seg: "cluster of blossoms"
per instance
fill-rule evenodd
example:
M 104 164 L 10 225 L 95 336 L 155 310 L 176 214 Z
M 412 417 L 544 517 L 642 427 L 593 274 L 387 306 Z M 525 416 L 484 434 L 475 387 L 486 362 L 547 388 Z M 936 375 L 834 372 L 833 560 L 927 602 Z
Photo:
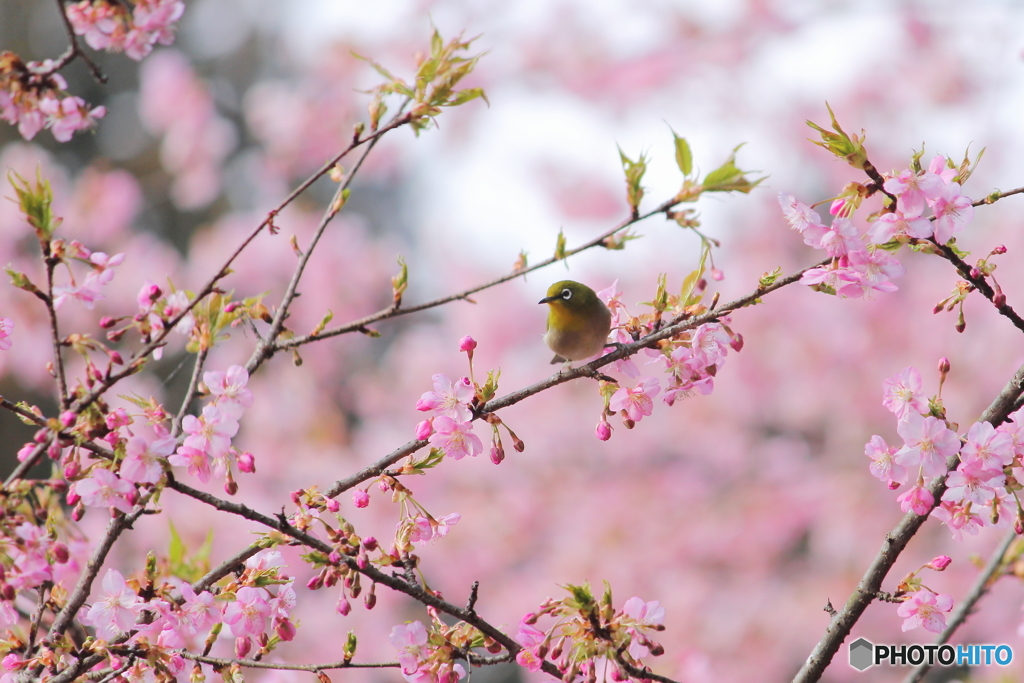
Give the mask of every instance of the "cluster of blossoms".
M 432 619 L 430 629 L 418 620 L 393 627 L 390 634 L 390 642 L 398 651 L 398 657 L 403 677 L 410 683 L 456 683 L 466 675 L 466 669 L 455 660 L 465 658 L 464 653 L 473 647 L 485 647 L 492 652 L 500 652 L 501 646 L 485 636 L 473 627 L 463 622 L 447 627 L 434 609 L 427 607 Z
M 644 668 L 643 659 L 649 656 L 660 656 L 665 649 L 653 639 L 652 634 L 664 630 L 663 622 L 665 611 L 657 601 L 644 602 L 640 597 L 631 597 L 618 612 L 612 606 L 611 590 L 607 587 L 600 601 L 594 598 L 588 586 L 569 586 L 570 597 L 559 600 L 547 599 L 537 612 L 525 614 L 519 625 L 516 639 L 523 649 L 516 655 L 516 661 L 531 672 L 540 671 L 546 659 L 553 661 L 565 681 L 586 680 L 610 680 L 619 682 L 629 680 L 630 676 L 624 666 Z M 535 626 L 541 617 L 552 617 L 557 621 L 545 631 Z
M 730 347 L 738 352 L 742 347 L 742 338 L 733 332 L 722 322 L 704 324 L 671 338 L 660 341 L 657 348 L 643 350 L 650 359 L 646 364 L 652 365 L 667 376 L 663 394 L 659 378 L 655 376 L 644 377 L 634 359 L 626 358 L 613 363 L 615 369 L 630 378 L 638 380 L 632 388 L 614 383 L 601 381 L 601 392 L 606 402 L 595 432 L 598 439 L 609 440 L 613 430 L 606 417 L 619 413 L 626 427 L 631 428 L 644 417 L 653 414 L 654 400 L 661 392 L 661 400 L 670 407 L 680 398 L 697 393 L 708 395 L 713 391 L 715 376 L 724 363 Z M 643 335 L 654 331 L 661 319 L 660 315 L 648 314 L 642 317 L 630 316 L 621 300 L 622 293 L 617 290 L 617 280 L 608 288 L 597 293 L 612 313 L 611 341 L 617 344 L 631 343 Z M 606 353 L 614 352 L 614 348 L 607 348 Z
M 102 287 L 112 281 L 115 267 L 123 263 L 125 255 L 121 253 L 111 256 L 103 252 L 93 252 L 76 240 L 65 243 L 58 239 L 51 243 L 55 256 L 64 259 L 66 263 L 72 259 L 90 265 L 90 270 L 80 284 L 76 282 L 72 273 L 70 284 L 64 285 L 56 285 L 53 289 L 53 306 L 58 309 L 68 299 L 76 300 L 88 309 L 93 309 L 96 301 L 103 298 Z
M 279 552 L 270 549 L 261 551 L 247 560 L 242 575 L 220 590 L 217 596 L 209 592 L 196 592 L 189 584 L 173 577 L 157 585 L 153 577 L 148 575 L 142 580 L 127 580 L 116 569 L 108 569 L 103 578 L 101 589 L 94 594 L 92 604 L 83 607 L 79 620 L 95 629 L 96 637 L 107 642 L 131 634 L 129 643 L 139 645 L 163 657 L 155 658 L 158 667 L 177 675 L 185 666 L 180 655 L 159 651 L 186 647 L 205 640 L 212 629 L 235 639 L 235 653 L 240 658 L 248 655 L 255 645 L 260 653 L 266 654 L 272 646 L 270 630 L 279 641 L 291 641 L 297 632 L 291 616 L 297 602 L 292 579 L 282 572 L 283 558 Z
M 244 409 L 252 404 L 252 393 L 245 387 L 249 376 L 241 366 L 232 366 L 225 372 L 204 372 L 204 383 L 213 397 L 200 416 L 185 416 L 182 425 L 186 437 L 180 447 L 168 428 L 168 417 L 163 408 L 153 401 L 136 403 L 142 410 L 141 415 L 132 416 L 123 407 L 107 412 L 100 425 L 91 424 L 88 415 L 84 418 L 68 412 L 61 416 L 62 422 L 75 433 L 80 432 L 102 437 L 112 448 L 116 460 L 92 465 L 83 476 L 78 449 L 72 447 L 62 460 L 65 476 L 73 482 L 68 490 L 68 504 L 75 507 L 74 516 L 78 519 L 84 512 L 82 506 L 105 508 L 129 514 L 139 501 L 141 488 L 152 488 L 161 482 L 169 465 L 187 467 L 189 472 L 206 483 L 214 473 L 225 478 L 225 490 L 232 495 L 237 491 L 234 470 L 250 473 L 255 471 L 254 457 L 248 452 L 240 453 L 229 444 L 238 429 L 238 420 Z M 47 438 L 46 430 L 40 430 L 37 440 L 26 445 L 18 455 L 23 458 Z M 136 434 L 131 429 L 136 417 L 142 417 L 149 429 Z M 60 441 L 54 440 L 50 448 L 52 458 L 61 454 Z
M 61 75 L 55 72 L 56 64 L 51 60 L 24 63 L 14 52 L 0 52 L 0 119 L 18 127 L 20 134 L 28 141 L 45 128 L 50 129 L 55 139 L 61 142 L 68 142 L 76 131 L 89 129 L 107 113 L 103 106 L 92 108 L 81 98 L 66 94 L 67 83 Z
M 803 283 L 842 297 L 868 298 L 873 291 L 890 292 L 898 289 L 891 280 L 906 271 L 892 253 L 904 244 L 930 240 L 942 246 L 971 222 L 974 210 L 970 198 L 962 194 L 961 184 L 954 179 L 966 173 L 957 170 L 947 158 L 940 155 L 934 158 L 927 169 L 910 169 L 891 174 L 884 182 L 884 190 L 897 199 L 877 215 L 866 230 L 852 223 L 851 217 L 869 191 L 860 183 L 851 183 L 831 205 L 832 223 L 826 227 L 817 212 L 788 193 L 780 192 L 779 201 L 783 212 L 791 227 L 801 233 L 806 244 L 825 251 L 833 260 L 829 265 L 808 270 L 801 279 Z
M 883 387 L 883 405 L 894 413 L 898 419 L 897 430 L 904 443 L 901 447 L 891 446 L 880 436 L 874 435 L 864 447 L 871 473 L 895 490 L 908 483 L 912 485 L 897 498 L 903 511 L 923 515 L 932 514 L 947 526 L 956 541 L 965 533 L 975 536 L 984 525 L 1003 529 L 1013 525 L 1019 534 L 1024 528 L 1017 492 L 1021 490 L 1021 459 L 1024 453 L 1024 408 L 1010 415 L 1009 421 L 997 427 L 988 422 L 976 422 L 969 429 L 964 441 L 947 425 L 940 400 L 927 400 L 922 391 L 922 380 L 916 368 L 908 368 L 885 381 Z M 945 596 L 915 595 L 913 605 L 937 614 L 948 610 L 952 602 Z M 938 504 L 928 487 L 935 478 L 946 476 L 946 488 Z M 937 624 L 941 617 L 933 615 L 920 623 L 926 627 Z M 948 360 L 940 361 L 940 373 L 948 372 Z M 955 456 L 956 469 L 948 471 L 950 459 Z M 901 616 L 907 616 L 912 607 L 901 607 Z
M 181 17 L 185 8 L 184 0 L 133 0 L 134 6 L 130 13 L 125 3 L 103 0 L 82 0 L 66 7 L 66 14 L 76 35 L 82 36 L 92 49 L 113 52 L 123 52 L 133 60 L 140 61 L 151 52 L 155 44 L 170 45 L 174 42 L 174 25 Z

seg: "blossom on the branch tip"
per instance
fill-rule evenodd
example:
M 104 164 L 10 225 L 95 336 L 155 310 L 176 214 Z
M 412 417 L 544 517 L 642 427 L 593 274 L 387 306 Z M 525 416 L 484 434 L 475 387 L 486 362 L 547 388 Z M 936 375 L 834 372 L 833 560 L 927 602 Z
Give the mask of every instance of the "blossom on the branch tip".
M 943 501 L 931 512 L 934 517 L 946 525 L 955 541 L 961 541 L 964 532 L 970 535 L 975 535 L 986 524 L 980 516 L 958 502 L 948 501 Z
M 168 436 L 151 441 L 142 436 L 137 435 L 129 438 L 125 447 L 126 455 L 121 465 L 119 472 L 122 478 L 133 483 L 157 483 L 163 475 L 163 462 L 175 451 L 176 441 L 174 437 Z
M 109 641 L 120 633 L 127 632 L 133 628 L 142 608 L 141 600 L 137 594 L 129 588 L 122 574 L 115 569 L 108 569 L 103 578 L 100 591 L 95 595 L 91 606 L 85 616 L 85 620 L 96 629 L 98 637 Z
M 252 392 L 246 386 L 250 376 L 244 367 L 237 365 L 232 365 L 226 372 L 220 371 L 209 371 L 204 373 L 203 380 L 216 400 L 216 406 L 227 417 L 235 420 L 239 419 L 245 409 L 251 407 L 253 400 Z M 190 330 L 193 323 L 189 323 Z
M 921 216 L 928 202 L 936 200 L 944 190 L 945 183 L 941 177 L 930 170 L 923 171 L 919 174 L 913 170 L 907 169 L 887 179 L 883 185 L 885 191 L 897 197 L 900 212 L 908 218 L 915 218 Z
M 247 586 L 243 586 L 236 591 L 234 601 L 230 602 L 224 607 L 223 616 L 224 623 L 230 626 L 232 634 L 237 637 L 250 636 L 257 638 L 265 631 L 266 620 L 270 613 L 271 608 L 264 589 Z
M 895 413 L 898 420 L 903 420 L 911 410 L 921 413 L 928 412 L 927 400 L 922 395 L 922 382 L 920 374 L 914 367 L 908 367 L 899 373 L 883 381 L 883 406 Z
M 944 613 L 950 611 L 954 602 L 950 596 L 941 594 L 937 595 L 927 590 L 920 590 L 911 594 L 897 609 L 897 614 L 905 619 L 901 629 L 905 632 L 922 626 L 925 630 L 935 633 L 941 633 L 946 626 Z
M 897 463 L 894 458 L 898 448 L 889 445 L 881 436 L 875 435 L 865 444 L 865 455 L 872 460 L 868 468 L 872 475 L 884 482 L 894 482 L 901 484 L 907 482 L 908 472 L 904 466 Z
M 1001 471 L 1004 466 L 1011 464 L 1014 457 L 1014 436 L 1006 431 L 999 431 L 988 422 L 983 421 L 974 423 L 969 429 L 966 441 L 961 449 L 961 458 L 965 464 L 970 463 L 977 463 L 981 468 L 990 470 L 997 469 Z

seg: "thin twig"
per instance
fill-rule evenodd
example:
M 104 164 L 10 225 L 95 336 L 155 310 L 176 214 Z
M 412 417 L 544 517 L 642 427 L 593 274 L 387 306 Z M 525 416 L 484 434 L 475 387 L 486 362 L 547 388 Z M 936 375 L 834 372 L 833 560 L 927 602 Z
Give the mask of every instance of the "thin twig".
M 70 44 L 68 49 L 56 62 L 51 72 L 56 72 L 78 57 L 83 61 L 96 81 L 101 84 L 105 84 L 109 81 L 106 76 L 81 47 L 73 27 L 67 14 L 63 0 L 57 0 L 58 11 L 64 25 Z
M 69 404 L 69 397 L 62 355 L 62 346 L 58 328 L 57 314 L 53 301 L 53 280 L 54 270 L 57 262 L 49 253 L 49 243 L 43 243 L 46 270 L 47 294 L 43 300 L 45 304 L 49 320 L 54 359 L 54 370 L 58 385 L 60 410 L 65 410 Z
M 941 645 L 947 643 L 960 626 L 965 622 L 977 603 L 990 589 L 998 572 L 1003 568 L 1006 554 L 1012 544 L 1018 537 L 1012 527 L 991 556 L 985 568 L 978 576 L 973 586 L 954 612 L 945 629 L 936 641 L 936 645 Z M 925 662 L 913 669 L 905 678 L 903 683 L 918 683 L 927 673 L 931 667 Z
M 171 436 L 176 437 L 180 434 L 183 420 L 188 411 L 189 407 L 196 395 L 200 378 L 208 353 L 208 349 L 202 348 L 197 354 L 193 371 L 188 388 L 179 410 L 172 425 Z
M 342 197 L 379 138 L 376 138 L 366 146 L 362 154 L 339 185 L 321 220 L 308 246 L 301 255 L 276 312 L 269 330 L 265 336 L 257 342 L 256 348 L 246 365 L 246 370 L 251 374 L 266 360 L 275 353 L 275 340 L 281 332 L 291 304 L 296 296 L 297 289 L 305 268 L 328 224 L 339 212 L 343 206 Z
M 609 238 L 621 231 L 639 222 L 660 214 L 665 214 L 681 202 L 671 198 L 648 212 L 627 218 L 597 237 L 575 248 L 565 251 L 564 255 L 550 257 L 530 266 L 520 269 L 463 291 L 417 305 L 397 308 L 392 305 L 373 314 L 338 327 L 328 329 L 316 334 L 304 335 L 274 342 L 273 349 L 278 350 L 286 350 L 327 338 L 353 332 L 361 332 L 369 324 L 425 310 L 455 301 L 468 299 L 473 294 L 526 275 L 532 272 L 564 260 L 569 257 L 597 246 L 604 246 Z
M 881 548 L 844 606 L 831 619 L 825 633 L 793 680 L 794 683 L 813 683 L 818 681 L 855 624 L 881 588 L 881 583 L 909 541 L 929 516 L 908 512 L 891 532 L 887 534 Z M 1021 366 L 996 398 L 978 419 L 996 426 L 1001 424 L 1008 416 L 1016 399 L 1024 393 L 1024 366 Z M 935 479 L 928 488 L 935 502 L 939 503 L 946 488 L 946 474 Z M 955 454 L 947 460 L 947 470 L 955 469 L 959 461 Z
M 175 652 L 186 659 L 216 666 L 229 666 L 236 665 L 247 668 L 301 671 L 315 672 L 320 670 L 358 668 L 396 668 L 401 665 L 397 662 L 367 663 L 356 663 L 343 661 L 319 664 L 291 664 L 242 659 L 225 659 L 199 655 L 183 650 L 179 650 Z

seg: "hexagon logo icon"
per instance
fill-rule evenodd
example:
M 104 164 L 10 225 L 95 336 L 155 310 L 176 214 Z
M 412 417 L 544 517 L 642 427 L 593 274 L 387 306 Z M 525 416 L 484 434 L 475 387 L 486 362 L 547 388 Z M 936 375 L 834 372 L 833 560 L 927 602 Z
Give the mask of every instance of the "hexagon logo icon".
M 849 662 L 851 666 L 859 671 L 863 671 L 873 665 L 873 651 L 874 647 L 871 642 L 862 637 L 851 643 L 849 647 Z

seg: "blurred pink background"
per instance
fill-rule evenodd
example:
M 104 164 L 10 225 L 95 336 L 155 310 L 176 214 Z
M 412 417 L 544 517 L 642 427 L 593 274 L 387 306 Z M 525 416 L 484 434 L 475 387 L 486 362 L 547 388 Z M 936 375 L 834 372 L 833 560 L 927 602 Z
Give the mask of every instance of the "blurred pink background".
M 574 247 L 628 216 L 618 152 L 650 154 L 645 207 L 654 207 L 679 189 L 669 127 L 690 141 L 698 168 L 712 171 L 739 142 L 738 166 L 770 176 L 750 196 L 706 196 L 698 205 L 705 233 L 723 242 L 715 255 L 723 301 L 749 293 L 766 270 L 792 272 L 820 259 L 785 224 L 775 196 L 784 189 L 810 204 L 836 195 L 858 172 L 809 143 L 804 119 L 827 123 L 826 99 L 848 132 L 866 131 L 869 157 L 882 172 L 905 168 L 914 148 L 962 159 L 965 149 L 988 151 L 964 190 L 974 198 L 1021 185 L 1024 9 L 1009 2 L 588 2 L 576 1 L 363 3 L 347 0 L 189 2 L 178 41 L 137 66 L 118 56 L 98 56 L 113 79 L 98 89 L 78 63 L 68 73 L 72 88 L 110 109 L 97 133 L 60 147 L 46 133 L 29 145 L 0 127 L 0 166 L 31 174 L 38 162 L 54 183 L 65 236 L 128 258 L 94 312 L 69 303 L 61 309 L 63 329 L 98 334 L 97 318 L 134 312 L 134 296 L 146 278 L 195 290 L 286 192 L 347 142 L 379 78 L 352 50 L 409 77 L 416 49 L 427 49 L 432 20 L 444 36 L 482 34 L 474 46 L 486 53 L 472 79 L 490 98 L 447 112 L 419 139 L 405 129 L 384 139 L 357 178 L 350 204 L 328 230 L 307 272 L 289 327 L 307 333 L 329 308 L 339 324 L 386 306 L 399 253 L 410 265 L 409 304 L 461 290 L 509 271 L 521 248 L 534 262 L 551 255 L 560 228 Z M 451 534 L 420 552 L 427 581 L 457 604 L 480 579 L 479 613 L 513 633 L 519 618 L 567 583 L 611 581 L 619 605 L 632 595 L 661 602 L 668 612 L 656 671 L 687 683 L 790 679 L 827 627 L 826 600 L 842 605 L 901 513 L 894 494 L 869 474 L 862 446 L 874 433 L 896 443 L 895 420 L 881 405 L 881 381 L 913 364 L 934 394 L 942 355 L 953 365 L 943 394 L 950 417 L 966 430 L 1024 360 L 1020 333 L 976 295 L 966 304 L 967 330 L 957 335 L 954 314 L 931 314 L 958 281 L 950 265 L 933 257 L 905 252 L 900 291 L 868 301 L 839 300 L 794 284 L 731 318 L 747 343 L 719 372 L 714 393 L 663 406 L 629 432 L 615 418 L 610 442 L 593 438 L 602 402 L 590 380 L 556 387 L 500 414 L 527 444 L 496 468 L 485 457 L 448 463 L 406 483 L 432 514 L 462 513 Z M 302 349 L 301 368 L 282 353 L 249 383 L 256 396 L 236 444 L 256 454 L 257 474 L 242 477 L 237 499 L 270 514 L 290 506 L 289 491 L 316 484 L 324 488 L 412 438 L 416 401 L 434 373 L 465 374 L 458 338 L 475 336 L 477 373 L 501 367 L 500 395 L 549 375 L 540 297 L 552 281 L 571 276 L 600 290 L 617 279 L 632 312 L 652 296 L 661 271 L 674 289 L 698 261 L 699 239 L 671 222 L 651 219 L 624 251 L 591 250 L 569 261 L 451 305 L 379 325 L 380 340 L 352 334 Z M 427 617 L 418 604 L 382 590 L 375 610 L 334 614 L 335 592 L 298 589 L 299 637 L 274 651 L 283 662 L 336 661 L 349 628 L 361 637 L 357 661 L 394 659 L 386 634 L 395 623 Z M 161 500 L 167 514 L 139 522 L 109 562 L 127 573 L 141 569 L 146 549 L 166 548 L 169 518 L 193 547 L 213 528 L 215 563 L 242 548 L 256 528 L 169 492 Z M 324 181 L 282 215 L 280 235 L 259 237 L 224 284 L 241 297 L 267 292 L 276 304 L 295 264 L 290 234 L 304 246 L 332 190 Z M 5 397 L 48 393 L 43 312 L 30 295 L 0 287 L 0 313 L 15 320 L 14 349 L 0 355 Z M 924 581 L 959 601 L 1001 533 L 989 530 L 956 544 L 939 522 L 929 520 L 896 565 L 884 589 L 939 553 L 954 557 L 951 568 Z M 1005 243 L 997 276 L 1011 306 L 1024 306 L 1024 271 L 1011 265 L 1024 246 L 1018 196 L 981 209 L 958 243 L 976 258 Z M 0 0 L 0 43 L 34 60 L 57 55 L 64 39 L 52 4 Z M 1009 577 L 1000 582 L 953 641 L 1020 645 L 1022 586 Z M 180 401 L 191 364 L 167 380 L 185 356 L 175 337 L 163 362 L 117 391 Z M 0 202 L 0 260 L 35 274 L 32 239 L 12 203 Z M 902 633 L 894 604 L 873 604 L 852 634 L 879 643 L 933 643 L 923 630 Z M 399 510 L 373 487 L 370 508 L 357 511 L 345 495 L 342 509 L 361 534 L 390 538 Z M 905 669 L 850 669 L 844 645 L 824 680 L 900 680 Z M 237 329 L 210 357 L 209 370 L 245 362 L 254 346 L 251 336 Z M 1020 661 L 971 671 L 972 680 L 992 681 L 1024 672 Z M 490 682 L 530 676 L 509 667 L 472 672 Z M 310 674 L 253 673 L 252 681 L 306 681 Z M 344 672 L 362 680 L 397 681 L 397 671 Z M 310 575 L 294 551 L 286 551 L 300 587 Z M 83 524 L 95 536 L 106 520 L 93 510 Z

